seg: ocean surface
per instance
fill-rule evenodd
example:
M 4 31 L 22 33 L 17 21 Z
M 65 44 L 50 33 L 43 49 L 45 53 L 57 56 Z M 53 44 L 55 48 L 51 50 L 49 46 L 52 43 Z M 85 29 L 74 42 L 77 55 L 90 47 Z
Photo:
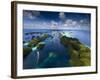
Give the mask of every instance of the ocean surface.
M 25 47 L 24 43 L 25 44 L 28 43 L 31 39 L 35 37 L 40 36 L 46 33 L 47 34 L 51 35 L 51 37 L 49 37 L 45 40 L 43 41 L 45 44 L 44 48 L 41 50 L 32 50 L 32 52 L 24 58 L 23 59 L 23 69 L 29 69 L 44 68 L 49 68 L 64 67 L 70 67 L 70 66 L 69 62 L 68 62 L 70 58 L 67 52 L 68 51 L 67 48 L 64 47 L 60 42 L 59 33 L 61 33 L 67 36 L 67 37 L 71 37 L 79 39 L 79 41 L 90 48 L 91 46 L 91 33 L 90 31 L 80 30 L 48 30 L 44 29 L 44 30 L 39 29 L 35 30 L 28 29 L 24 29 L 23 32 L 24 36 L 23 34 L 23 38 L 24 44 L 23 42 L 23 47 Z

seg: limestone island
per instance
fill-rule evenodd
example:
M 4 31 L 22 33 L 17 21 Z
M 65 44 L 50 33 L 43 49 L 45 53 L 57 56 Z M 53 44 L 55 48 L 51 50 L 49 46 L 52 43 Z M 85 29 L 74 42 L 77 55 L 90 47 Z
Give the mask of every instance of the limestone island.
M 68 53 L 70 56 L 70 61 L 69 59 L 70 66 L 74 67 L 75 66 L 90 66 L 91 64 L 91 53 L 90 55 L 91 51 L 90 48 L 87 47 L 83 44 L 76 38 L 68 37 L 62 35 L 60 38 L 60 41 L 62 45 L 68 49 L 68 52 L 65 53 Z

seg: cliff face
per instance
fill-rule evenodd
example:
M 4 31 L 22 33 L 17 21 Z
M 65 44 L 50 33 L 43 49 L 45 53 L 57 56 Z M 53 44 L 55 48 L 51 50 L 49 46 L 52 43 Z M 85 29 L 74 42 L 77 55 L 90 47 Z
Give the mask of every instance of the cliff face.
M 70 58 L 69 62 L 72 67 L 75 66 L 90 66 L 91 64 L 91 57 L 90 53 L 91 53 L 90 49 L 83 44 L 77 39 L 76 38 L 72 38 L 64 36 L 61 36 L 60 39 L 61 44 L 63 44 L 67 49 L 68 47 Z M 67 52 L 66 51 L 66 53 L 67 53 Z

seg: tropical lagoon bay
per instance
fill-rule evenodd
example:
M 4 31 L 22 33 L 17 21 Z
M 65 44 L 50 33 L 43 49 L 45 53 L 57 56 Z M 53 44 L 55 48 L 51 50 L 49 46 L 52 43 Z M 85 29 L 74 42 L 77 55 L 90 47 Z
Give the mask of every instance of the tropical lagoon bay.
M 55 68 L 66 67 L 70 67 L 91 66 L 91 23 L 91 14 L 87 13 L 68 12 L 50 11 L 43 11 L 27 10 L 23 10 L 23 69 L 31 69 L 50 68 Z
M 86 66 L 90 66 L 91 64 L 91 57 L 90 59 L 91 52 L 90 47 L 91 49 L 90 37 L 91 32 L 88 30 L 74 30 L 58 29 L 60 30 L 54 29 L 37 29 L 38 30 L 32 29 L 24 29 L 23 32 L 24 36 L 23 37 L 23 69 L 29 69 L 44 68 L 48 68 L 65 67 L 69 67 Z

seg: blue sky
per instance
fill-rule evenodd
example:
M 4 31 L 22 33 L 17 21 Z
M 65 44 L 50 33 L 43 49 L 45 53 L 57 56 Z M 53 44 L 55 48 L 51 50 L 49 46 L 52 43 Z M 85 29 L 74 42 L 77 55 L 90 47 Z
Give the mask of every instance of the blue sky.
M 76 29 L 80 30 L 81 29 L 88 30 L 90 29 L 90 25 L 91 15 L 86 13 L 79 13 L 63 12 L 57 12 L 45 11 L 41 11 L 27 10 L 23 10 L 23 21 L 24 29 Z

